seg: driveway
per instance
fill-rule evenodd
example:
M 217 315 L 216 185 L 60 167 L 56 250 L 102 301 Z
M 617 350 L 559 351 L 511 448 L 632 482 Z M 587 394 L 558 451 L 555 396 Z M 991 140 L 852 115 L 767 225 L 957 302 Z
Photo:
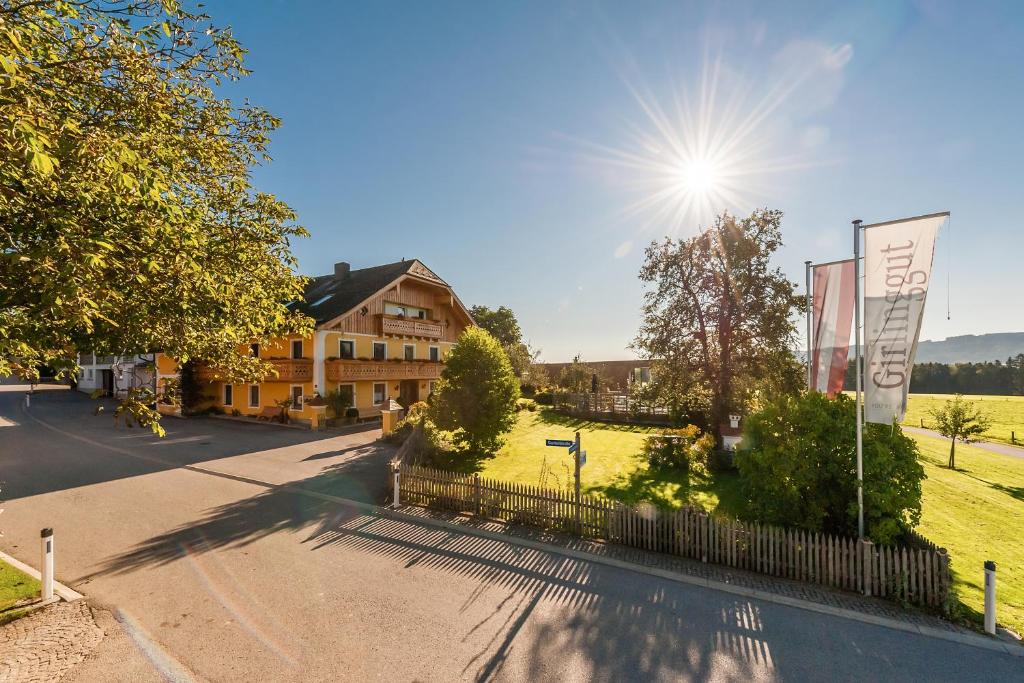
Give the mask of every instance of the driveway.
M 58 577 L 116 615 L 131 645 L 105 650 L 75 680 L 135 680 L 141 669 L 169 680 L 264 681 L 371 680 L 869 680 L 1011 680 L 1020 673 L 1020 658 L 664 580 L 515 545 L 383 518 L 338 501 L 335 496 L 376 501 L 386 496 L 386 464 L 391 449 L 377 445 L 374 432 L 326 438 L 310 433 L 209 420 L 169 421 L 164 442 L 136 430 L 115 430 L 108 416 L 92 416 L 89 401 L 65 392 L 43 392 L 26 412 L 19 393 L 0 393 L 0 461 L 6 482 L 3 549 L 35 565 L 40 527 L 55 527 Z

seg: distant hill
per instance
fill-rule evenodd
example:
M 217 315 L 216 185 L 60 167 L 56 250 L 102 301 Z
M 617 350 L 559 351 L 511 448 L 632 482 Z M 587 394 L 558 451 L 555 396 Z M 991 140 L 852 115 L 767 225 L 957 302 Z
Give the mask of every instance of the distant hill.
M 997 360 L 1004 361 L 1009 357 L 1024 353 L 1024 332 L 1011 332 L 977 335 L 966 335 L 950 337 L 939 341 L 920 341 L 915 363 L 935 362 L 942 363 L 959 363 L 992 361 Z

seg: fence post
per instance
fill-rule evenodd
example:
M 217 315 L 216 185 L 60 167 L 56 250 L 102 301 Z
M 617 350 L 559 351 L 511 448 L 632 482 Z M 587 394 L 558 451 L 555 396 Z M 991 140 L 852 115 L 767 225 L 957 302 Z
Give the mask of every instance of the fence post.
M 480 478 L 479 473 L 474 473 L 474 492 L 475 514 L 479 517 L 482 513 L 481 495 Z
M 948 615 L 951 607 L 949 597 L 950 584 L 949 565 L 949 560 L 947 552 L 945 548 L 938 548 L 940 580 L 939 581 L 939 593 L 940 605 L 943 612 Z
M 862 582 L 863 592 L 865 596 L 870 596 L 872 592 L 872 573 L 871 569 L 873 550 L 873 542 L 867 539 L 863 539 L 860 544 L 860 548 L 862 556 Z
M 396 509 L 400 506 L 400 465 L 397 461 L 392 463 L 393 475 L 393 503 L 392 507 Z

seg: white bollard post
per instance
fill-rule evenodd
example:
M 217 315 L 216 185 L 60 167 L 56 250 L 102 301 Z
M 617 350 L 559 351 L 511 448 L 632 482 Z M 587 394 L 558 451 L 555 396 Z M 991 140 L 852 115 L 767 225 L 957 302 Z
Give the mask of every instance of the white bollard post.
M 45 528 L 41 530 L 41 550 L 42 554 L 41 569 L 41 598 L 45 601 L 53 598 L 54 551 L 53 530 L 50 528 Z
M 996 565 L 994 561 L 989 560 L 984 563 L 985 575 L 985 592 L 984 615 L 984 630 L 991 635 L 996 635 L 996 620 L 995 616 L 996 604 Z
M 26 392 L 25 395 L 25 408 L 30 408 L 30 392 Z
M 393 508 L 397 509 L 400 505 L 400 467 L 398 463 L 393 463 L 393 480 L 394 484 L 393 493 Z

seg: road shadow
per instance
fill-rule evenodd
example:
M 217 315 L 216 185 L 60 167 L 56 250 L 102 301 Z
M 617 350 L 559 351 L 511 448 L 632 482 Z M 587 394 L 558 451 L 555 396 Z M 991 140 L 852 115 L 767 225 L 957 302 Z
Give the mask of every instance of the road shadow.
M 153 538 L 110 560 L 83 580 L 166 564 L 222 548 L 244 546 L 281 531 L 306 531 L 301 540 L 316 552 L 333 546 L 393 558 L 404 569 L 428 569 L 471 579 L 480 583 L 458 606 L 458 613 L 478 615 L 457 624 L 464 641 L 486 635 L 485 644 L 471 656 L 462 672 L 464 678 L 483 681 L 509 675 L 504 669 L 511 653 L 526 653 L 530 664 L 523 680 L 550 679 L 550 662 L 564 658 L 569 651 L 583 657 L 594 680 L 646 680 L 665 676 L 704 679 L 714 676 L 723 656 L 731 659 L 736 681 L 761 677 L 772 667 L 772 655 L 766 643 L 758 637 L 758 610 L 745 601 L 722 596 L 707 604 L 689 603 L 661 587 L 638 591 L 626 572 L 505 543 L 416 525 L 362 512 L 352 506 L 299 493 L 289 487 L 277 487 L 245 500 L 215 508 L 202 519 Z M 511 592 L 499 609 L 479 619 L 479 611 L 469 609 L 493 587 Z M 314 483 L 320 492 L 344 493 L 348 466 L 340 466 Z M 552 624 L 541 620 L 539 631 L 523 629 L 541 603 L 553 604 L 561 614 Z M 713 642 L 699 638 L 709 619 L 718 625 Z
M 116 426 L 110 413 L 111 400 L 96 401 L 78 391 L 44 391 L 33 396 L 30 410 L 23 406 L 23 398 L 17 393 L 0 394 L 0 415 L 6 416 L 10 426 L 0 426 L 0 456 L 3 465 L 4 497 L 11 500 L 154 473 L 240 455 L 258 455 L 272 450 L 300 446 L 311 452 L 303 460 L 318 460 L 347 455 L 386 461 L 386 454 L 379 457 L 371 433 L 380 428 L 373 425 L 343 433 L 312 431 L 199 417 L 186 419 L 166 417 L 162 421 L 168 434 L 162 439 L 146 428 Z M 336 440 L 350 437 L 364 441 L 356 444 Z M 392 453 L 391 446 L 383 446 L 379 453 Z M 97 406 L 108 409 L 97 415 Z M 39 456 L 45 448 L 45 459 Z

